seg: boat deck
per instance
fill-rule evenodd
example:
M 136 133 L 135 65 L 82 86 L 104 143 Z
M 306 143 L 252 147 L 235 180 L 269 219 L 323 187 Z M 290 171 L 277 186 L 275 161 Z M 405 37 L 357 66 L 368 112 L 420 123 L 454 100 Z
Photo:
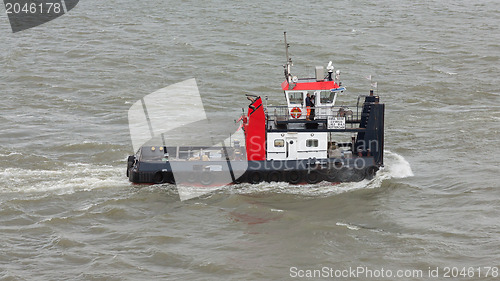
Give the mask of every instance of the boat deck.
M 358 132 L 365 131 L 365 128 L 360 128 L 359 124 L 362 122 L 361 111 L 357 106 L 355 111 L 349 109 L 349 107 L 341 106 L 335 106 L 331 108 L 328 108 L 329 114 L 317 114 L 311 115 L 309 119 L 306 119 L 306 115 L 302 114 L 299 118 L 293 118 L 289 113 L 289 106 L 268 106 L 266 110 L 267 121 L 266 128 L 268 132 L 284 132 L 288 131 L 319 132 Z M 315 107 L 311 107 L 312 112 L 326 111 L 325 108 Z M 339 123 L 334 123 L 334 120 L 341 122 Z

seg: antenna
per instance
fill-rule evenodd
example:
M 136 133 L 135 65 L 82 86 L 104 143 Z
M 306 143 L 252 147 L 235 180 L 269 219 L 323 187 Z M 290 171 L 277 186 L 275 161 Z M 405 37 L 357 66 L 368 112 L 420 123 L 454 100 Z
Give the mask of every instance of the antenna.
M 285 71 L 285 78 L 288 83 L 291 83 L 291 74 L 290 74 L 292 62 L 291 58 L 289 57 L 289 53 L 288 51 L 289 45 L 287 42 L 286 36 L 286 32 L 284 32 L 284 38 L 286 54 L 286 64 L 284 65 Z
M 289 44 L 287 42 L 286 36 L 286 32 L 284 32 L 284 40 L 285 44 L 286 56 L 286 61 L 288 65 L 288 62 L 292 62 L 291 61 L 289 57 L 289 51 L 288 53 Z

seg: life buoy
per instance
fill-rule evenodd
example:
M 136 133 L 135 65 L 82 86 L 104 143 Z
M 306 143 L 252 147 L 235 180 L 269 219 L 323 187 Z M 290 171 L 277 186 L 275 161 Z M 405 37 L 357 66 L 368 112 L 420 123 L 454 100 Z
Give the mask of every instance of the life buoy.
M 295 119 L 296 119 L 300 117 L 301 117 L 302 113 L 301 109 L 297 107 L 294 107 L 290 112 L 291 117 Z

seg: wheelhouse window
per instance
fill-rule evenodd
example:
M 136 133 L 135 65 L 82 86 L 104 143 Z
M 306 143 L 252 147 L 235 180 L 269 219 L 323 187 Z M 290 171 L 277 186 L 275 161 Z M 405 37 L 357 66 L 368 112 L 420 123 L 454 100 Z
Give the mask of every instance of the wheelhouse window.
M 290 104 L 302 104 L 303 102 L 303 92 L 290 92 L 288 93 L 289 97 L 289 100 Z
M 306 147 L 318 147 L 319 145 L 318 139 L 310 139 L 306 140 Z
M 274 146 L 277 147 L 284 147 L 284 139 L 278 139 L 274 140 Z
M 335 93 L 330 91 L 321 91 L 320 94 L 320 103 L 323 104 L 332 103 L 335 95 Z

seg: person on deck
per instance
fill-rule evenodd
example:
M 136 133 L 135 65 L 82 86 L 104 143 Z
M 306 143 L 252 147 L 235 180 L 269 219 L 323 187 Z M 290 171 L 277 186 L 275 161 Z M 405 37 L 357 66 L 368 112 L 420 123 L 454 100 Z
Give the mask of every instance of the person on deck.
M 311 107 L 309 119 L 312 120 L 314 120 L 315 116 L 315 95 L 312 95 L 310 99 L 311 105 L 312 103 Z
M 310 94 L 308 92 L 305 100 L 307 111 L 307 113 L 306 120 L 310 121 L 311 107 L 314 106 L 311 100 Z

